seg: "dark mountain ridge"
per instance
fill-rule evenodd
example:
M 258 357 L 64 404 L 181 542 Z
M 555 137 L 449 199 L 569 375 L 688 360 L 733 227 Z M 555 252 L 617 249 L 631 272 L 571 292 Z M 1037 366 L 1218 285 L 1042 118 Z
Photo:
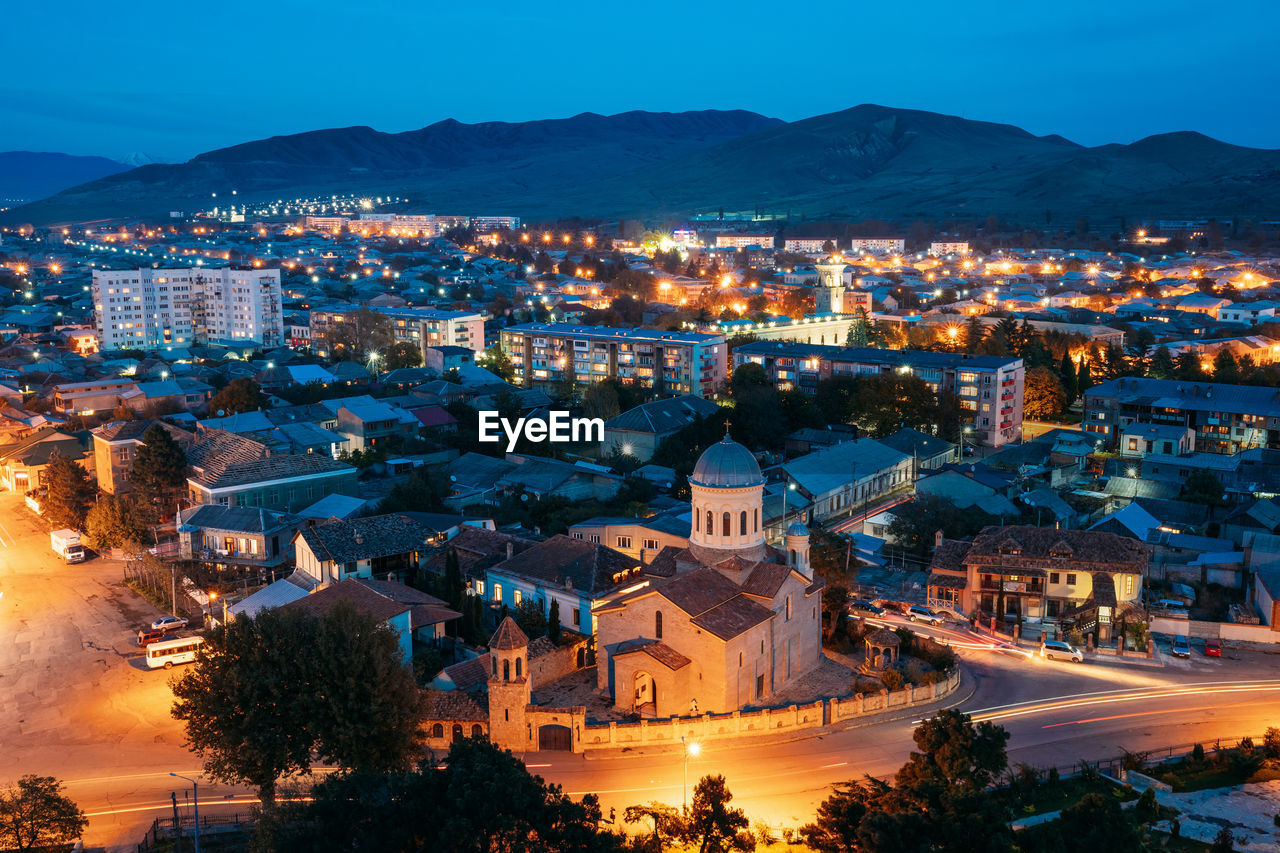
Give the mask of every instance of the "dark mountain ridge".
M 416 206 L 443 212 L 506 212 L 532 219 L 559 216 L 681 216 L 723 208 L 851 218 L 975 218 L 993 215 L 1041 223 L 1048 216 L 1273 216 L 1280 207 L 1280 151 L 1236 147 L 1193 132 L 1159 134 L 1133 143 L 1084 147 L 1058 135 L 1036 136 L 1016 126 L 868 104 L 789 123 L 743 111 L 665 113 L 631 112 L 608 116 L 586 113 L 565 119 L 467 124 L 448 119 L 414 131 L 390 134 L 365 127 L 338 128 L 264 139 L 207 152 L 184 164 L 145 166 L 69 189 L 49 199 L 8 212 L 7 221 L 58 222 L 109 217 L 134 217 L 207 206 L 210 193 L 236 188 L 241 199 L 256 200 L 347 192 L 407 195 Z

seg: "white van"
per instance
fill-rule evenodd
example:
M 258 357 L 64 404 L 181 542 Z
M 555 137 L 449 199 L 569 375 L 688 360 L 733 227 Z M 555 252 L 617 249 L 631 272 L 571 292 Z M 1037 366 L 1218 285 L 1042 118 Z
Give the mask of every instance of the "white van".
M 172 668 L 173 665 L 193 662 L 200 645 L 205 641 L 200 637 L 187 637 L 160 641 L 153 643 L 146 647 L 146 661 L 149 668 Z

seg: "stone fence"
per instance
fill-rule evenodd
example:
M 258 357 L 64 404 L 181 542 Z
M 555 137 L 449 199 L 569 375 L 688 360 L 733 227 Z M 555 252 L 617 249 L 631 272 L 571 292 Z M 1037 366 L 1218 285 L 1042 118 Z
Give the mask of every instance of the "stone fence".
M 829 727 L 841 726 L 855 720 L 867 719 L 896 710 L 926 704 L 949 695 L 956 690 L 960 682 L 959 669 L 951 669 L 945 681 L 920 686 L 906 685 L 900 690 L 818 700 L 807 704 L 718 714 L 708 713 L 695 717 L 670 718 L 627 722 L 586 723 L 574 741 L 574 751 L 585 751 L 659 746 L 678 747 L 683 739 L 701 742 L 752 739 L 791 739 Z
M 1210 622 L 1161 616 L 1151 618 L 1149 629 L 1152 633 L 1176 635 L 1184 635 L 1197 638 L 1216 638 L 1226 641 L 1235 641 L 1276 644 L 1280 642 L 1280 626 L 1254 625 L 1223 622 Z

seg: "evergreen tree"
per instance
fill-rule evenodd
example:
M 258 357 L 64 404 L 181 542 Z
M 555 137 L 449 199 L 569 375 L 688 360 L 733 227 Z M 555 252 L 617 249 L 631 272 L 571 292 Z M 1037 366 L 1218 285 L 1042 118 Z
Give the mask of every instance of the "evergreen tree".
M 1167 346 L 1161 345 L 1153 352 L 1149 362 L 1147 374 L 1150 378 L 1161 379 L 1173 379 L 1175 369 L 1173 359 Z
M 41 475 L 41 481 L 47 490 L 41 502 L 41 514 L 55 529 L 68 528 L 79 530 L 83 528 L 85 518 L 94 495 L 94 489 L 84 468 L 77 462 L 55 450 Z
M 1078 367 L 1076 382 L 1076 391 L 1078 395 L 1083 395 L 1094 383 L 1091 375 L 1091 371 L 1087 359 L 1082 357 Z
M 965 352 L 970 353 L 975 353 L 984 340 L 985 334 L 985 327 L 977 316 L 972 316 L 967 320 L 965 328 L 964 345 Z
M 867 311 L 860 305 L 855 313 L 855 318 L 849 329 L 846 345 L 852 347 L 865 347 L 869 345 L 868 322 Z
M 455 548 L 450 548 L 446 556 L 444 579 L 445 600 L 452 609 L 459 610 L 463 604 L 463 600 L 465 593 L 465 586 L 461 575 L 459 559 Z
M 1234 355 L 1228 346 L 1222 346 L 1214 357 L 1213 381 L 1231 384 L 1239 383 L 1241 376 L 1239 366 Z
M 1076 367 L 1071 358 L 1069 348 L 1064 348 L 1058 371 L 1067 399 L 1068 406 L 1078 398 Z
M 144 523 L 152 523 L 169 509 L 185 482 L 187 461 L 183 450 L 164 427 L 154 423 L 146 431 L 131 465 L 129 479 L 133 485 L 137 501 L 136 509 Z
M 558 643 L 560 638 L 561 631 L 560 610 L 558 599 L 552 599 L 550 606 L 550 611 L 548 621 L 548 628 L 547 633 L 549 638 L 554 642 Z

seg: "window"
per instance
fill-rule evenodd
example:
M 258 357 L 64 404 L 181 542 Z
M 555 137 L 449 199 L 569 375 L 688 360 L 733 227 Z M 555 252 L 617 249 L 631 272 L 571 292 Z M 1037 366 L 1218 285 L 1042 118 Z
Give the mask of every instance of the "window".
M 600 534 L 590 534 L 586 537 L 588 541 L 594 544 L 600 544 Z
M 706 520 L 705 529 L 707 534 L 714 534 L 713 514 L 709 509 L 706 513 Z
M 523 596 L 522 595 L 522 591 L 518 589 L 514 589 L 514 603 L 517 607 L 521 605 Z
M 474 581 L 475 588 L 475 592 L 478 596 L 483 597 L 485 590 L 485 581 L 481 580 Z
M 727 537 L 731 535 L 731 514 L 725 511 L 722 515 L 722 536 Z
M 645 538 L 642 543 L 645 550 L 658 550 L 660 547 L 659 541 L 655 539 L 649 539 Z
M 1138 448 L 1138 440 L 1135 438 L 1130 438 L 1128 441 L 1128 449 L 1131 451 L 1136 451 Z
M 747 525 L 747 513 L 744 509 L 740 514 L 740 535 L 744 536 L 748 534 Z
M 1049 576 L 1049 583 L 1057 585 L 1060 581 L 1060 573 L 1056 572 L 1051 572 Z
M 572 608 L 571 612 L 572 624 L 576 626 L 581 626 L 580 609 L 578 608 Z
M 436 723 L 432 725 L 431 736 L 434 738 L 442 738 L 444 734 L 443 725 L 440 723 Z
M 660 640 L 663 636 L 662 611 L 655 611 L 655 638 Z
M 753 532 L 759 532 L 759 507 L 753 510 L 754 521 Z M 785 492 L 784 494 L 784 503 L 785 501 Z
M 502 588 L 501 584 L 495 582 L 493 586 L 493 601 L 500 603 L 502 602 Z
M 630 549 L 632 545 L 632 537 L 628 536 L 618 536 L 616 540 L 617 544 L 616 547 L 620 549 Z
M 785 620 L 788 621 L 792 618 L 792 596 L 788 593 L 785 603 Z
M 498 673 L 497 664 L 497 658 L 491 656 L 492 670 L 492 675 L 496 678 Z
M 1124 587 L 1125 589 L 1124 596 L 1129 597 L 1133 595 L 1134 585 L 1134 575 L 1126 575 Z
M 1076 585 L 1077 581 L 1077 574 L 1073 573 L 1068 573 L 1066 576 L 1066 581 L 1067 585 Z
M 510 681 L 510 660 L 503 660 L 503 681 Z
M 701 513 L 695 510 L 693 514 L 694 518 L 695 529 L 697 532 L 701 532 Z
M 522 659 L 518 657 L 515 660 L 515 674 L 517 679 L 522 678 Z
M 483 731 L 482 727 L 478 724 L 473 724 L 471 728 L 471 736 L 474 738 L 479 738 L 483 736 Z
M 739 665 L 740 669 L 743 666 L 744 662 L 744 656 L 743 652 L 740 651 L 739 656 Z

